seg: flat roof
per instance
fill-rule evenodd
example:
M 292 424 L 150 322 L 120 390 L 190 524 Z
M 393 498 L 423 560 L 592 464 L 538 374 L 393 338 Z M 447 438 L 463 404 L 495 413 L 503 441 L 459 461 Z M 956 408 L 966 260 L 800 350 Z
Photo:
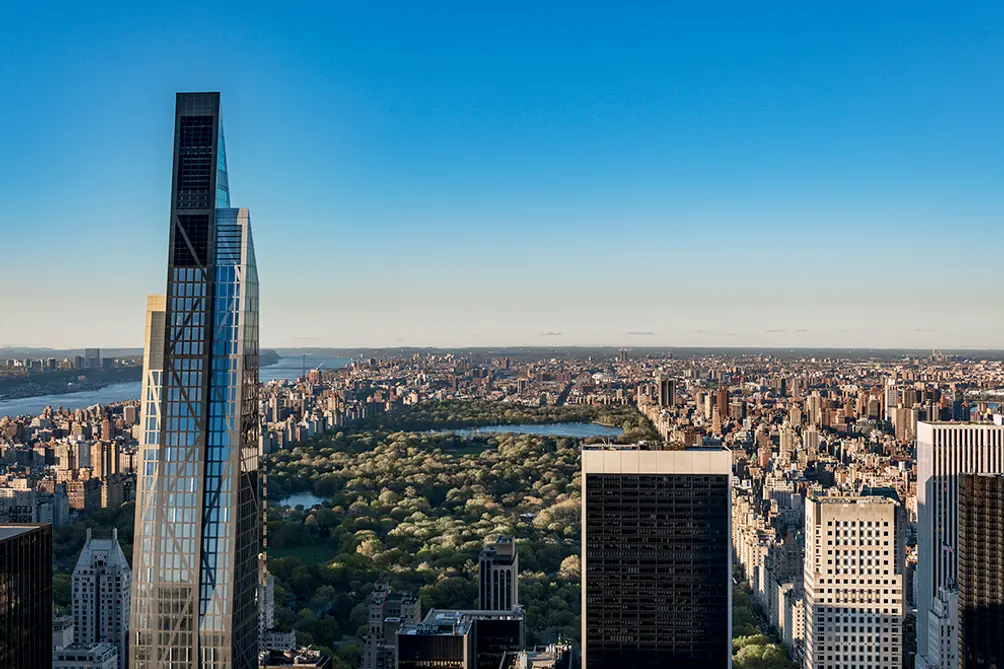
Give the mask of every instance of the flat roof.
M 0 540 L 4 540 L 30 532 L 43 526 L 39 524 L 0 524 Z

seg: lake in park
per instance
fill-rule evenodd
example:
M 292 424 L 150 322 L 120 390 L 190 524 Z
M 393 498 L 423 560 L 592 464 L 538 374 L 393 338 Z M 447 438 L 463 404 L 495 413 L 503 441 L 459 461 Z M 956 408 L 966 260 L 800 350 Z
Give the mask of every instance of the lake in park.
M 470 436 L 489 433 L 497 434 L 506 433 L 512 433 L 581 438 L 592 437 L 620 437 L 624 431 L 618 427 L 610 427 L 594 423 L 576 422 L 567 423 L 499 425 L 485 426 L 473 428 L 446 430 L 435 430 L 437 434 L 454 433 L 461 436 Z
M 284 506 L 292 508 L 302 505 L 305 510 L 321 504 L 330 500 L 316 496 L 310 493 L 298 493 L 281 500 L 277 503 L 280 506 Z

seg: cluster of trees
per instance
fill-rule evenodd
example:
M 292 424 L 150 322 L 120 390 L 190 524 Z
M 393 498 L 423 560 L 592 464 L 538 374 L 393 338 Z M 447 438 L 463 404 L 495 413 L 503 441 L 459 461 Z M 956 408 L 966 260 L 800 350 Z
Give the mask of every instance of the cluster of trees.
M 488 425 L 549 424 L 564 422 L 592 422 L 610 426 L 620 427 L 625 431 L 624 440 L 657 439 L 658 435 L 649 421 L 631 406 L 619 406 L 599 407 L 582 404 L 557 406 L 533 407 L 483 400 L 449 400 L 445 401 L 431 401 L 409 406 L 355 423 L 354 430 L 412 431 L 475 427 Z
M 733 590 L 733 668 L 738 669 L 797 669 L 797 665 L 790 660 L 784 647 L 775 636 L 763 633 L 759 628 L 753 612 L 750 588 L 742 581 Z
M 377 579 L 387 580 L 394 589 L 419 593 L 424 609 L 477 607 L 476 564 L 481 547 L 505 533 L 517 537 L 521 570 L 521 599 L 525 605 L 530 643 L 577 638 L 579 609 L 578 560 L 579 440 L 532 435 L 481 435 L 463 439 L 452 434 L 357 430 L 323 438 L 268 457 L 269 497 L 277 500 L 273 491 L 310 492 L 329 501 L 314 509 L 271 507 L 268 513 L 269 567 L 276 579 L 276 624 L 297 631 L 300 642 L 340 649 L 365 635 L 367 619 L 366 599 Z

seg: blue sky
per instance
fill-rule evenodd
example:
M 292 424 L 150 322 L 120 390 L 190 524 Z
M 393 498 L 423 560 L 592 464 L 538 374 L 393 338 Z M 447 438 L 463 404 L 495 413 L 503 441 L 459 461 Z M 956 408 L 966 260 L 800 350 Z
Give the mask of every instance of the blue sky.
M 1004 209 L 1004 7 L 1001 3 L 685 3 L 329 3 L 313 9 L 264 3 L 71 3 L 6 1 L 0 13 L 0 345 L 127 346 L 141 344 L 145 295 L 165 289 L 174 92 L 181 90 L 222 91 L 233 203 L 250 208 L 262 283 L 262 344 L 268 346 L 579 344 L 1004 347 L 1000 226 Z

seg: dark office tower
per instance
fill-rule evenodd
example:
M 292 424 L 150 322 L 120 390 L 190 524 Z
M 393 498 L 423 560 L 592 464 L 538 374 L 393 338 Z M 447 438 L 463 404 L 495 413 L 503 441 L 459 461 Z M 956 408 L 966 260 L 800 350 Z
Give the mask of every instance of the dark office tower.
M 640 446 L 588 448 L 582 451 L 582 669 L 690 667 L 721 669 L 731 666 L 731 452 L 721 449 L 697 449 L 677 451 L 647 450 Z
M 0 524 L 0 669 L 48 668 L 52 663 L 52 610 L 51 601 L 52 525 L 28 525 Z
M 102 365 L 102 361 L 100 351 L 100 349 L 92 348 L 84 349 L 84 357 L 87 369 L 101 369 Z
M 257 276 L 248 211 L 230 207 L 219 93 L 179 94 L 177 98 L 167 297 L 148 303 L 140 467 L 138 477 L 134 552 L 130 665 L 135 669 L 244 669 L 258 666 L 258 557 L 261 550 L 261 503 L 258 455 L 258 299 Z
M 661 375 L 656 377 L 658 398 L 657 396 L 658 405 L 664 408 L 672 406 L 675 401 L 675 384 L 673 379 Z
M 963 474 L 960 483 L 958 517 L 958 613 L 959 665 L 961 669 L 1004 668 L 1004 547 L 1004 476 Z
M 497 610 L 510 610 L 518 606 L 518 556 L 513 536 L 501 536 L 496 543 L 483 549 L 479 558 L 479 608 L 486 611 Z

